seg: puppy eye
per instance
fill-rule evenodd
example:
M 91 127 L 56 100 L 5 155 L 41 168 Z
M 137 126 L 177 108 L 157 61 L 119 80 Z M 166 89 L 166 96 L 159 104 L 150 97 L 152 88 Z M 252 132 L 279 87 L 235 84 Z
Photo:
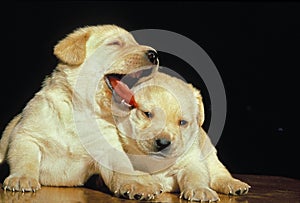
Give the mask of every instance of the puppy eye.
M 180 120 L 179 123 L 180 126 L 184 126 L 187 125 L 188 122 L 185 120 Z
M 146 117 L 148 118 L 152 118 L 153 116 L 154 115 L 150 112 L 143 112 Z

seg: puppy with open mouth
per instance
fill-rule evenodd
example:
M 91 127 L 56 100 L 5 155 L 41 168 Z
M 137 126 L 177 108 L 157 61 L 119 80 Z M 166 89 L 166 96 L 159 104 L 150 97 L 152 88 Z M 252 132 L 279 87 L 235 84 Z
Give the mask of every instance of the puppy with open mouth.
M 132 199 L 153 199 L 158 195 L 155 183 L 160 183 L 163 192 L 180 192 L 180 198 L 195 201 L 215 201 L 219 200 L 217 192 L 234 195 L 239 195 L 246 194 L 250 187 L 248 184 L 236 179 L 232 177 L 230 173 L 218 159 L 215 148 L 210 141 L 209 137 L 201 127 L 204 120 L 204 110 L 201 96 L 199 91 L 180 79 L 158 72 L 156 72 L 152 78 L 136 85 L 130 90 L 121 86 L 114 96 L 127 95 L 127 99 L 123 99 L 123 103 L 117 102 L 113 103 L 112 109 L 123 148 L 130 158 L 133 164 L 136 169 L 149 172 L 147 175 L 142 175 L 138 177 L 138 182 L 133 179 L 123 179 L 117 182 L 115 194 L 121 196 Z M 128 104 L 129 101 L 135 101 Z
M 101 132 L 114 147 L 121 151 L 115 124 L 110 110 L 112 94 L 110 90 L 111 82 L 118 83 L 126 73 L 136 81 L 142 78 L 149 78 L 158 68 L 158 59 L 156 51 L 151 47 L 138 44 L 129 32 L 115 25 L 102 25 L 98 26 L 89 26 L 77 29 L 59 42 L 54 49 L 55 56 L 59 59 L 59 63 L 51 75 L 46 78 L 41 89 L 28 103 L 21 113 L 10 122 L 3 133 L 0 143 L 0 163 L 6 160 L 10 168 L 10 174 L 3 183 L 4 190 L 27 192 L 40 190 L 41 185 L 50 186 L 82 186 L 92 174 L 100 174 L 108 187 L 112 190 L 112 177 L 116 178 L 118 174 L 111 169 L 104 167 L 87 152 L 79 135 L 74 116 L 74 111 L 85 112 L 91 112 Z M 93 71 L 104 71 L 103 76 L 97 79 L 97 84 L 93 93 L 89 98 L 83 98 L 79 94 L 80 84 L 88 86 L 96 76 L 93 72 L 86 72 L 86 67 L 93 66 Z M 107 56 L 110 60 L 110 65 L 105 67 Z M 78 101 L 79 105 L 74 110 L 74 101 Z

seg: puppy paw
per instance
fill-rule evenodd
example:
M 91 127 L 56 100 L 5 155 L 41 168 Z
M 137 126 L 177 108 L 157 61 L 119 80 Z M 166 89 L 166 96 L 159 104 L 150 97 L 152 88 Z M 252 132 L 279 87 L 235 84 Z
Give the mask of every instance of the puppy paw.
M 40 189 L 41 187 L 41 186 L 38 180 L 34 178 L 22 176 L 16 176 L 10 175 L 10 176 L 6 178 L 3 184 L 4 191 L 5 190 L 17 191 L 26 192 L 34 192 Z
M 180 198 L 187 199 L 185 200 L 192 201 L 200 201 L 200 202 L 204 201 L 212 202 L 219 201 L 219 198 L 217 193 L 209 188 L 198 188 L 194 189 L 187 189 L 183 190 L 180 194 Z
M 212 184 L 212 188 L 221 193 L 232 195 L 240 195 L 247 194 L 251 186 L 246 183 L 241 181 L 237 179 L 231 178 L 227 178 L 223 179 L 221 178 L 217 180 Z
M 229 182 L 227 182 L 227 186 L 228 190 L 227 189 L 226 194 L 235 195 L 240 195 L 247 194 L 249 190 L 252 187 L 249 185 L 248 184 L 236 179 L 234 179 Z
M 115 196 L 122 197 L 127 199 L 144 200 L 150 200 L 154 199 L 163 192 L 161 185 L 157 184 L 142 184 L 144 185 L 134 182 L 136 183 L 127 183 L 123 185 L 118 189 L 114 192 Z

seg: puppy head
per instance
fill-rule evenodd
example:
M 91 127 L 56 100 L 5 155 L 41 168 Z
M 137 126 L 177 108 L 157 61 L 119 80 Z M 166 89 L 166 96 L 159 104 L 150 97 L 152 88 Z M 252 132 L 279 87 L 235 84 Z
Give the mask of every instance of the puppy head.
M 79 68 L 81 64 L 87 61 L 88 58 L 100 50 L 102 54 L 99 60 L 101 63 L 96 65 L 100 68 L 105 68 L 105 75 L 104 77 L 108 87 L 113 90 L 114 86 L 111 81 L 116 80 L 120 81 L 125 75 L 129 75 L 136 82 L 138 77 L 148 76 L 157 70 L 158 64 L 158 59 L 156 51 L 151 47 L 138 44 L 129 32 L 115 25 L 103 25 L 99 26 L 88 26 L 76 30 L 58 43 L 54 48 L 54 53 L 59 60 L 61 69 L 68 73 L 73 70 Z M 110 56 L 111 62 L 109 67 L 103 67 L 101 66 L 107 58 L 102 56 Z
M 125 151 L 130 154 L 134 154 L 151 155 L 165 157 L 178 157 L 188 149 L 192 143 L 199 129 L 203 122 L 204 116 L 202 100 L 199 91 L 195 90 L 191 85 L 185 83 L 179 79 L 162 74 L 156 74 L 153 78 L 134 87 L 133 90 L 135 99 L 139 107 L 127 110 L 120 105 L 113 109 L 118 129 L 120 131 L 121 137 Z

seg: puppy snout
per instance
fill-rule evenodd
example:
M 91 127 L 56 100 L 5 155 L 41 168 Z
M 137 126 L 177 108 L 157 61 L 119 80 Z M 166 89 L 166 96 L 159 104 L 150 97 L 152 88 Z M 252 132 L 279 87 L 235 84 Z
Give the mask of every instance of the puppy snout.
M 148 50 L 146 53 L 147 56 L 150 62 L 156 65 L 158 64 L 158 55 L 156 51 L 152 50 Z
M 172 142 L 168 139 L 164 138 L 159 138 L 155 140 L 155 147 L 157 151 L 162 151 L 162 150 L 167 148 L 171 143 Z

